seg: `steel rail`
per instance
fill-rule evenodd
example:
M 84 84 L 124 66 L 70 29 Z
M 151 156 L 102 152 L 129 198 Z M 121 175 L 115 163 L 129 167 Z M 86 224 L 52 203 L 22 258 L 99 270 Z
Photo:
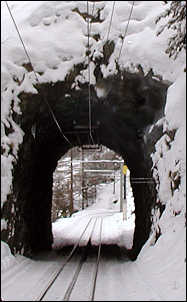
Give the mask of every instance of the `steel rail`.
M 70 299 L 71 294 L 76 283 L 78 279 L 78 277 L 82 267 L 86 260 L 88 255 L 88 246 L 87 244 L 83 253 L 79 264 L 69 285 L 68 289 L 67 289 L 63 299 L 63 301 L 69 301 Z M 100 218 L 101 222 L 100 223 L 100 232 L 98 250 L 97 255 L 97 259 L 95 269 L 93 276 L 93 285 L 91 291 L 90 299 L 88 300 L 92 301 L 94 300 L 94 296 L 95 292 L 97 277 L 99 264 L 100 258 L 101 244 L 102 232 L 102 228 L 103 218 Z M 90 237 L 90 241 L 94 231 L 97 220 L 96 218 L 95 220 L 92 231 Z
M 34 301 L 42 301 L 44 297 L 47 293 L 56 280 L 59 275 L 62 271 L 67 263 L 69 262 L 78 246 L 79 246 L 81 240 L 93 218 L 90 218 L 87 224 L 78 241 L 74 246 L 72 250 L 68 256 L 65 262 L 55 273 L 55 277 L 54 275 L 51 280 L 50 280 L 45 288 L 40 294 Z M 73 290 L 76 283 L 78 279 L 78 277 L 82 267 L 86 260 L 88 255 L 88 244 L 85 246 L 83 251 L 81 257 L 80 261 L 66 291 L 63 297 L 62 301 L 69 301 Z M 95 292 L 97 277 L 100 258 L 101 247 L 102 229 L 103 218 L 100 218 L 100 229 L 98 250 L 97 255 L 97 259 L 95 269 L 93 276 L 93 285 L 91 289 L 90 301 L 93 301 Z M 88 243 L 91 241 L 91 238 L 95 229 L 96 223 L 98 220 L 98 218 L 96 218 L 93 225 L 92 230 L 89 237 Z
M 91 301 L 94 301 L 94 298 L 96 286 L 97 277 L 99 265 L 100 257 L 101 247 L 102 231 L 103 218 L 101 218 L 100 229 L 100 236 L 99 245 L 97 259 L 95 272 L 94 277 L 93 286 L 91 294 Z
M 65 293 L 64 297 L 62 301 L 69 301 L 70 297 L 77 280 L 83 264 L 86 261 L 87 255 L 85 251 L 84 252 L 81 256 L 81 259 L 77 268 L 69 285 Z
M 63 263 L 61 267 L 56 271 L 54 276 L 52 278 L 48 283 L 44 290 L 42 290 L 42 291 L 39 296 L 38 295 L 36 299 L 33 300 L 36 301 L 42 301 L 42 300 L 55 281 L 66 265 L 70 260 L 72 257 L 79 244 L 81 239 L 86 231 L 92 219 L 93 218 L 90 218 L 87 224 L 78 241 L 74 246 L 67 258 L 65 262 L 66 263 Z
M 76 283 L 80 272 L 83 265 L 87 258 L 88 253 L 87 255 L 88 244 L 85 248 L 84 252 L 82 253 L 80 262 L 77 268 L 69 285 L 66 291 L 64 296 L 63 301 L 69 301 L 70 297 Z M 88 241 L 88 243 L 90 239 L 91 240 L 92 235 L 94 231 L 97 219 L 97 217 L 94 222 L 94 224 L 91 232 L 90 237 Z

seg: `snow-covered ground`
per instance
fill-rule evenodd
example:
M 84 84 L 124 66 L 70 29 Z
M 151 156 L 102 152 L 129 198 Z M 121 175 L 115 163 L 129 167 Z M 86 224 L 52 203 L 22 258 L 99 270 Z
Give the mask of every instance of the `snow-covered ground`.
M 152 154 L 155 179 L 159 178 L 158 195 L 160 202 L 166 206 L 161 218 L 155 211 L 154 217 L 153 232 L 135 262 L 128 262 L 126 269 L 128 273 L 126 283 L 127 297 L 134 293 L 133 301 L 140 301 L 148 285 L 143 283 L 138 284 L 137 271 L 148 281 L 149 285 L 156 293 L 154 299 L 150 294 L 150 300 L 155 300 L 176 301 L 186 301 L 186 228 L 185 224 L 186 208 L 186 94 L 185 53 L 181 52 L 176 60 L 169 58 L 165 51 L 171 31 L 166 30 L 159 36 L 155 36 L 159 25 L 155 25 L 155 19 L 165 8 L 163 1 L 136 1 L 120 58 L 120 64 L 124 67 L 131 67 L 131 64 L 141 64 L 145 72 L 152 68 L 154 72 L 173 83 L 168 89 L 167 100 L 163 122 L 164 130 L 176 130 L 174 141 L 168 143 L 168 137 L 166 133 L 156 144 L 156 152 Z M 86 1 L 8 1 L 13 14 L 20 30 L 40 82 L 46 82 L 62 80 L 74 64 L 84 61 L 87 41 L 87 24 L 80 15 L 72 11 L 76 6 L 81 11 L 86 11 Z M 11 188 L 13 163 L 17 155 L 18 148 L 23 139 L 24 133 L 13 120 L 12 110 L 20 114 L 18 94 L 22 91 L 37 93 L 33 85 L 37 82 L 33 72 L 28 72 L 23 66 L 28 60 L 4 1 L 2 1 L 1 6 L 2 27 L 1 80 L 1 139 L 4 152 L 1 156 L 1 200 L 3 205 Z M 120 37 L 125 31 L 131 7 L 133 1 L 116 1 L 112 24 L 109 37 L 115 41 L 116 47 L 110 59 L 108 66 L 102 66 L 104 77 L 113 72 L 115 67 L 114 60 L 118 57 L 122 41 Z M 79 215 L 88 215 L 116 210 L 117 204 L 111 204 L 111 195 L 106 190 L 97 197 L 102 199 L 95 205 L 77 214 L 73 217 L 57 221 L 53 226 L 54 238 L 54 247 L 60 246 L 60 229 L 69 228 L 68 224 L 81 220 Z M 30 263 L 30 275 L 34 283 L 36 267 L 43 266 L 43 262 L 37 262 L 19 255 L 12 256 L 6 243 L 2 242 L 1 246 L 2 280 L 8 283 L 9 278 L 13 275 L 20 262 L 23 271 L 27 269 L 27 264 Z M 107 35 L 111 17 L 113 1 L 100 1 L 95 3 L 96 7 L 101 9 L 102 23 L 92 23 L 92 33 L 99 33 L 102 38 L 98 41 L 91 39 L 91 51 L 95 51 L 95 56 L 101 53 Z M 116 235 L 111 239 L 119 243 L 129 247 L 132 242 L 133 222 L 130 218 L 128 223 L 122 220 L 121 214 L 115 212 L 113 216 L 108 216 L 111 231 L 105 234 Z M 180 178 L 180 186 L 172 193 L 171 188 L 177 174 Z M 95 79 L 93 72 L 95 64 L 91 64 L 91 82 L 94 83 Z M 4 124 L 14 130 L 6 136 Z M 155 243 L 155 232 L 160 229 L 161 235 Z M 23 289 L 28 279 L 22 279 L 19 287 Z M 80 81 L 86 80 L 88 75 L 85 70 Z M 1 229 L 7 228 L 6 220 L 2 220 Z M 11 287 L 13 296 L 15 283 L 20 281 L 15 279 Z M 27 300 L 26 296 L 21 299 Z
M 102 184 L 99 189 L 95 203 L 87 208 L 78 212 L 74 214 L 68 219 L 64 218 L 58 219 L 53 225 L 53 233 L 54 239 L 53 248 L 58 249 L 64 246 L 71 245 L 75 243 L 79 238 L 81 233 L 81 229 L 83 230 L 88 220 L 92 217 L 94 218 L 99 217 L 104 217 L 102 236 L 102 244 L 116 244 L 130 249 L 132 246 L 133 235 L 134 229 L 134 222 L 135 218 L 133 213 L 134 209 L 134 204 L 133 199 L 132 192 L 129 181 L 127 181 L 127 219 L 125 219 L 125 215 L 120 211 L 120 179 L 116 184 L 116 190 L 114 195 L 113 192 L 113 183 L 109 184 Z M 99 231 L 96 230 L 91 239 L 92 245 L 99 245 Z M 84 245 L 88 242 L 84 236 L 79 244 Z M 98 225 L 96 228 L 100 227 Z
M 183 238 L 179 237 L 174 243 L 172 238 L 168 234 L 167 238 L 161 239 L 159 244 L 151 246 L 151 240 L 144 246 L 143 251 L 135 262 L 125 261 L 120 270 L 124 271 L 125 284 L 121 287 L 125 288 L 124 295 L 124 300 L 129 299 L 129 301 L 185 301 L 185 281 L 184 268 L 177 258 L 179 257 L 184 258 L 184 250 L 179 248 L 183 243 Z M 128 188 L 127 200 L 128 210 L 127 220 L 123 220 L 123 213 L 119 213 L 120 204 L 119 200 L 120 194 L 120 183 L 118 182 L 116 188 L 116 193 L 113 195 L 113 184 L 108 184 L 101 188 L 95 204 L 75 214 L 71 217 L 58 219 L 53 225 L 54 244 L 53 245 L 54 250 L 60 249 L 67 245 L 72 245 L 76 244 L 84 228 L 91 217 L 104 217 L 102 232 L 102 244 L 116 244 L 123 247 L 131 248 L 134 228 L 134 214 L 132 214 L 134 207 L 132 193 Z M 19 255 L 13 256 L 6 244 L 2 242 L 1 246 L 2 256 L 1 265 L 2 287 L 2 299 L 9 302 L 12 296 L 17 301 L 29 301 L 28 296 L 33 298 L 39 289 L 36 285 L 36 278 L 43 278 L 43 274 L 53 269 L 59 265 L 61 259 L 58 256 L 40 261 L 35 261 Z M 109 286 L 115 287 L 116 292 L 112 294 L 116 298 L 121 295 L 116 286 L 120 287 L 121 282 L 118 282 L 114 279 Z M 92 241 L 92 245 L 98 245 L 99 239 L 99 232 L 96 225 L 96 229 Z M 101 292 L 106 288 L 105 281 L 101 278 L 98 283 Z M 116 270 L 116 264 L 114 260 L 110 262 L 110 270 Z M 83 236 L 80 245 L 85 245 L 88 239 L 86 236 Z M 20 269 L 20 280 L 17 280 L 16 272 Z M 104 269 L 101 262 L 100 269 L 104 277 Z M 20 282 L 21 292 L 16 292 Z M 178 229 L 182 232 L 182 228 L 179 223 Z M 28 295 L 28 281 L 30 290 Z M 56 291 L 60 291 L 60 284 Z M 118 203 L 112 203 L 117 199 Z M 160 244 L 165 247 L 161 249 Z M 174 254 L 177 257 L 174 261 Z M 29 276 L 27 275 L 29 270 Z

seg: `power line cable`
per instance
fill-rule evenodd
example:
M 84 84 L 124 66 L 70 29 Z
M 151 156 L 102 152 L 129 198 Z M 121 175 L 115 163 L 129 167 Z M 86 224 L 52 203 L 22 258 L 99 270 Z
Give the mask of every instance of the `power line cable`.
M 41 84 L 35 71 L 31 60 L 24 43 L 20 33 L 18 27 L 12 14 L 9 6 L 6 0 L 5 2 L 7 7 L 13 22 L 15 26 L 17 32 L 19 36 L 20 40 L 22 44 L 27 57 L 34 73 L 36 80 L 39 83 L 37 84 Z M 45 101 L 52 116 L 52 117 L 64 139 L 73 147 L 72 143 L 69 140 L 64 134 L 58 122 L 50 105 L 44 96 L 44 101 Z
M 133 9 L 134 5 L 134 2 L 136 1 L 133 1 L 130 12 L 129 16 L 128 21 L 125 32 L 122 42 L 122 43 L 119 54 L 117 61 L 119 62 L 119 61 L 121 54 L 122 49 L 124 42 L 127 32 L 129 24 Z
M 87 0 L 87 26 L 88 42 L 88 50 L 87 55 L 88 53 L 88 92 L 89 96 L 88 94 L 89 100 L 89 131 L 90 137 L 92 141 L 93 145 L 94 143 L 94 141 L 92 135 L 92 122 L 91 101 L 91 94 L 90 77 L 90 46 L 89 42 L 90 36 L 90 30 L 89 13 L 89 5 Z
M 107 42 L 108 40 L 110 31 L 112 22 L 113 15 L 114 11 L 115 1 L 113 1 L 113 5 L 112 10 L 111 17 L 108 30 L 107 37 Z
M 93 16 L 95 7 L 95 2 L 93 2 L 92 11 L 91 15 Z M 91 27 L 92 23 L 90 21 L 90 26 L 89 31 L 91 34 Z

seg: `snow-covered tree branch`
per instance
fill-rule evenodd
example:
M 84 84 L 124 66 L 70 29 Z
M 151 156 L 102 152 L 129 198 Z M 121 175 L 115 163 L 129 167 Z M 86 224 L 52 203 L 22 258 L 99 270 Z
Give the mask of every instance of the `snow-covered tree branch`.
M 161 25 L 156 35 L 160 35 L 166 28 L 173 30 L 173 35 L 169 38 L 168 43 L 168 48 L 166 49 L 166 53 L 169 54 L 169 57 L 173 57 L 175 60 L 182 49 L 186 50 L 186 1 L 165 1 L 164 0 L 165 4 L 170 4 L 168 8 L 161 14 L 158 16 L 155 22 L 158 23 L 162 18 L 166 18 L 167 22 L 163 25 Z

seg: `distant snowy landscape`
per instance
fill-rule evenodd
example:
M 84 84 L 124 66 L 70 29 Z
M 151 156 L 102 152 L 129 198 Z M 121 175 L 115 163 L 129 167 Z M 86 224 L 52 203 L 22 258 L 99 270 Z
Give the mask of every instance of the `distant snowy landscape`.
M 157 192 L 159 201 L 165 207 L 161 217 L 159 210 L 154 209 L 152 231 L 148 240 L 142 249 L 136 261 L 127 261 L 125 269 L 128 273 L 124 300 L 135 301 L 143 301 L 147 287 L 151 288 L 154 295 L 150 294 L 150 301 L 186 301 L 186 295 L 186 91 L 185 52 L 181 51 L 176 59 L 170 58 L 165 52 L 167 45 L 168 37 L 172 34 L 172 30 L 165 30 L 160 36 L 155 35 L 160 25 L 155 23 L 155 18 L 170 4 L 164 5 L 164 1 L 134 1 L 134 7 L 120 58 L 119 64 L 125 68 L 129 68 L 136 71 L 136 64 L 140 64 L 146 73 L 152 68 L 155 74 L 161 75 L 163 79 L 172 83 L 168 90 L 164 118 L 157 123 L 163 123 L 163 136 L 156 142 L 155 151 L 152 155 L 153 165 L 153 175 L 157 181 Z M 41 83 L 48 82 L 56 82 L 64 79 L 67 73 L 73 65 L 85 60 L 84 54 L 87 41 L 86 33 L 87 25 L 80 16 L 72 10 L 78 7 L 83 13 L 86 8 L 86 1 L 8 1 L 28 51 L 38 78 Z M 1 208 L 4 205 L 11 190 L 13 178 L 13 165 L 16 161 L 19 147 L 23 140 L 24 134 L 19 125 L 14 122 L 13 113 L 21 114 L 19 104 L 20 100 L 18 96 L 21 91 L 37 93 L 34 86 L 37 82 L 34 72 L 28 73 L 23 66 L 28 60 L 7 8 L 5 1 L 1 1 L 1 51 L 1 143 L 3 151 L 1 158 Z M 114 243 L 130 250 L 132 244 L 134 227 L 133 200 L 129 186 L 128 191 L 128 211 L 127 220 L 123 220 L 123 213 L 119 212 L 119 183 L 118 181 L 115 197 L 112 192 L 113 184 L 104 185 L 100 190 L 95 203 L 84 210 L 78 212 L 68 218 L 61 218 L 52 224 L 54 240 L 53 246 L 54 250 L 59 249 L 75 242 L 85 220 L 97 216 L 106 214 L 103 232 L 103 243 Z M 21 255 L 12 255 L 9 246 L 1 240 L 1 258 L 2 300 L 7 301 L 29 301 L 26 292 L 18 293 L 16 300 L 12 300 L 17 289 L 16 268 L 21 267 L 24 273 L 28 265 L 33 265 L 30 274 L 34 283 L 35 261 Z M 102 66 L 102 71 L 105 77 L 115 72 L 115 59 L 118 58 L 121 45 L 120 35 L 124 33 L 133 1 L 115 1 L 115 8 L 109 36 L 115 43 L 116 47 L 110 59 L 108 66 Z M 95 6 L 101 10 L 102 23 L 93 23 L 91 29 L 93 33 L 101 35 L 99 41 L 91 39 L 91 51 L 95 51 L 95 57 L 102 51 L 103 44 L 106 40 L 112 11 L 113 1 L 96 1 Z M 168 143 L 167 131 L 175 131 L 174 141 Z M 92 61 L 91 70 L 91 84 L 95 83 L 94 66 Z M 77 80 L 84 82 L 87 77 L 86 69 Z M 1 230 L 8 228 L 6 219 L 1 219 Z M 149 283 L 138 283 L 137 272 Z M 176 190 L 174 185 L 177 176 L 181 182 Z M 20 287 L 24 290 L 27 280 L 23 279 Z M 12 129 L 8 135 L 5 130 L 5 126 Z M 42 261 L 37 263 L 38 268 L 44 265 Z M 93 240 L 93 244 L 97 245 L 97 235 Z M 10 282 L 12 291 L 7 289 Z M 159 230 L 160 235 L 157 240 L 156 236 Z M 91 10 L 93 2 L 89 1 Z M 118 202 L 114 203 L 117 198 Z

